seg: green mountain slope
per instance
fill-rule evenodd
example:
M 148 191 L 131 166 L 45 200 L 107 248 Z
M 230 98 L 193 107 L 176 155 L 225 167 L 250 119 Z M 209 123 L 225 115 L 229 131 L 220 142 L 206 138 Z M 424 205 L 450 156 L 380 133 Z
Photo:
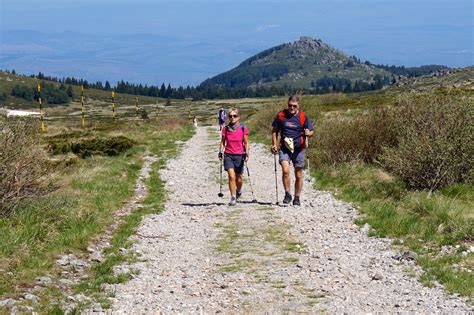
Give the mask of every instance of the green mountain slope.
M 376 75 L 389 80 L 393 77 L 391 72 L 370 64 L 362 63 L 356 58 L 351 57 L 321 41 L 308 37 L 303 37 L 292 43 L 287 43 L 268 49 L 244 61 L 236 68 L 218 75 L 203 82 L 200 86 L 218 85 L 229 87 L 268 86 L 290 86 L 300 88 L 313 86 L 319 79 L 327 78 L 356 81 L 357 80 L 371 82 Z
M 39 82 L 42 85 L 47 84 L 58 88 L 61 84 L 54 82 L 41 80 L 24 75 L 14 74 L 0 70 L 0 108 L 3 107 L 11 109 L 36 109 L 38 105 L 37 101 L 32 99 L 30 100 L 11 95 L 12 90 L 17 86 L 24 88 L 35 90 Z M 137 97 L 139 104 L 154 104 L 166 101 L 161 98 L 137 95 L 133 95 L 124 93 L 115 93 L 115 100 L 117 104 L 125 104 L 134 105 Z M 106 104 L 110 104 L 111 100 L 111 91 L 106 91 L 92 88 L 84 90 L 85 102 L 88 103 Z M 44 105 L 61 108 L 65 108 L 71 105 L 77 105 L 81 99 L 81 87 L 76 85 L 70 85 L 73 91 L 73 96 L 70 101 L 63 104 L 49 104 L 47 100 L 43 98 Z

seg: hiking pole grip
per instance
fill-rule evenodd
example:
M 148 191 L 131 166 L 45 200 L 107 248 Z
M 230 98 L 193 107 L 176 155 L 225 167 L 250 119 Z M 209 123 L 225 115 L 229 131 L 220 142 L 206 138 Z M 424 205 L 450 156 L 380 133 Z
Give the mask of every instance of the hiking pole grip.
M 221 197 L 223 197 L 222 188 L 222 176 L 223 160 L 220 160 L 220 188 L 218 196 Z

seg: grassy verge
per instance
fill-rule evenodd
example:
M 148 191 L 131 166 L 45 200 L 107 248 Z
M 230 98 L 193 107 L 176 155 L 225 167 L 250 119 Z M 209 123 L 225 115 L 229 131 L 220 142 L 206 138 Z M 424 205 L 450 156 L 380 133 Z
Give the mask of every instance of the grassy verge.
M 101 124 L 84 131 L 60 128 L 49 128 L 46 138 L 58 132 L 65 132 L 75 139 L 80 139 L 84 136 L 101 136 L 108 137 L 124 135 L 135 141 L 136 145 L 124 154 L 115 157 L 99 156 L 83 159 L 67 155 L 50 157 L 58 165 L 52 175 L 54 185 L 57 189 L 49 194 L 26 200 L 9 216 L 0 217 L 0 300 L 8 298 L 21 299 L 24 292 L 36 287 L 35 293 L 40 299 L 41 304 L 35 304 L 35 310 L 42 312 L 50 310 L 51 305 L 64 298 L 59 281 L 63 270 L 56 265 L 55 260 L 64 254 L 73 254 L 80 259 L 87 254 L 86 248 L 91 240 L 102 233 L 114 220 L 113 213 L 123 205 L 133 194 L 135 183 L 142 165 L 142 156 L 147 149 L 163 159 L 177 150 L 174 140 L 187 138 L 191 133 L 190 128 L 183 128 L 183 122 L 176 120 L 164 122 L 119 122 L 115 124 Z M 127 239 L 130 232 L 138 223 L 142 214 L 134 212 L 120 228 L 112 243 L 111 254 Z M 121 261 L 120 255 L 112 255 L 101 266 L 97 266 L 98 274 L 106 275 L 111 266 Z M 156 192 L 160 190 L 159 179 L 152 178 L 151 189 L 157 199 L 150 207 L 156 208 L 162 197 Z M 38 285 L 36 277 L 47 276 L 53 280 L 49 285 Z M 97 282 L 107 282 L 106 276 Z M 32 303 L 21 301 L 23 305 Z
M 93 297 L 102 304 L 102 307 L 110 307 L 110 303 L 107 298 L 108 294 L 103 288 L 103 284 L 111 284 L 122 283 L 130 279 L 130 273 L 126 273 L 114 274 L 113 267 L 127 261 L 132 262 L 136 257 L 127 251 L 123 251 L 123 248 L 127 249 L 133 244 L 127 239 L 136 232 L 136 229 L 145 215 L 155 213 L 160 213 L 163 209 L 166 198 L 163 187 L 163 183 L 158 174 L 158 170 L 163 167 L 168 159 L 176 155 L 179 147 L 174 143 L 179 140 L 184 141 L 190 138 L 194 131 L 192 128 L 188 127 L 175 131 L 162 133 L 159 136 L 150 138 L 149 148 L 152 154 L 159 157 L 159 160 L 152 165 L 152 170 L 147 184 L 149 192 L 146 198 L 142 203 L 143 207 L 138 208 L 125 218 L 111 241 L 111 246 L 107 249 L 105 253 L 107 257 L 104 262 L 96 264 L 92 267 L 90 277 L 77 286 L 77 293 L 85 293 Z M 88 305 L 81 305 L 82 308 Z
M 339 198 L 356 204 L 363 215 L 357 222 L 360 226 L 368 223 L 371 227 L 371 235 L 381 237 L 390 237 L 394 239 L 394 244 L 404 249 L 410 249 L 418 254 L 417 262 L 423 267 L 425 273 L 421 277 L 422 282 L 427 285 L 432 285 L 432 280 L 436 280 L 444 285 L 448 291 L 457 293 L 472 299 L 474 292 L 474 279 L 472 272 L 474 265 L 474 253 L 467 251 L 468 246 L 472 246 L 472 240 L 474 224 L 472 211 L 474 204 L 473 187 L 459 184 L 432 194 L 422 191 L 410 191 L 405 189 L 402 183 L 395 178 L 375 167 L 371 167 L 357 162 L 328 167 L 324 167 L 314 171 L 313 175 L 317 178 L 316 184 L 318 188 L 331 191 Z M 443 249 L 449 253 L 441 254 Z
M 142 163 L 138 160 L 139 150 L 135 150 L 129 157 L 106 158 L 100 157 L 80 161 L 59 178 L 65 186 L 58 191 L 50 195 L 26 201 L 12 216 L 0 218 L 0 228 L 2 232 L 0 238 L 0 267 L 4 272 L 0 272 L 0 294 L 15 297 L 22 288 L 33 286 L 36 277 L 57 272 L 53 258 L 64 252 L 72 252 L 85 250 L 89 239 L 103 230 L 112 219 L 111 214 L 113 210 L 118 208 L 132 194 L 135 180 Z

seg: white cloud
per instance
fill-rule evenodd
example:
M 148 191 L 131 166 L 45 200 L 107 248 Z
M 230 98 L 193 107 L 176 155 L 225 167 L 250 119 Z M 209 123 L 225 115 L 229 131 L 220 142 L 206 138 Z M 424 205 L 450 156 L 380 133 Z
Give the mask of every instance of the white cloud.
M 273 24 L 269 24 L 267 25 L 263 25 L 259 26 L 254 30 L 257 32 L 263 32 L 269 29 L 275 28 L 279 27 L 279 25 Z

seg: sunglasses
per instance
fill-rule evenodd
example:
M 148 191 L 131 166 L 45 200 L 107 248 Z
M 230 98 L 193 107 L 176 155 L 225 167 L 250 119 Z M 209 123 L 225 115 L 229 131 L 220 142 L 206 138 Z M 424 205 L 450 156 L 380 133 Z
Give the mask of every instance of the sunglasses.
M 238 115 L 229 115 L 230 118 L 234 118 L 238 117 Z
M 297 105 L 288 105 L 289 108 L 296 108 L 299 106 Z

